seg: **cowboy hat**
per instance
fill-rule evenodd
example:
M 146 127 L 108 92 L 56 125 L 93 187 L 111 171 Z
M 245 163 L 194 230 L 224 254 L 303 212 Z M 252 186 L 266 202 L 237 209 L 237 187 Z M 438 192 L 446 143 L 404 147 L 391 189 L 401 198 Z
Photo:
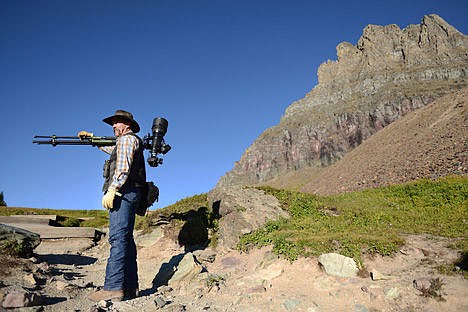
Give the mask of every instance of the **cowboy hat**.
M 138 133 L 140 131 L 140 127 L 138 123 L 133 119 L 133 115 L 129 112 L 122 110 L 117 110 L 114 115 L 111 116 L 104 119 L 102 121 L 112 126 L 116 118 L 121 119 L 130 123 L 130 128 L 134 133 Z

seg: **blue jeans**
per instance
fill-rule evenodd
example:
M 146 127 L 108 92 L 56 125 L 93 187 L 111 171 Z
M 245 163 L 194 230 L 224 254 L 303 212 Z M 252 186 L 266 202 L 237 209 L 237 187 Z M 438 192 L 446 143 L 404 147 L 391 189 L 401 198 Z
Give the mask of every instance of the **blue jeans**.
M 114 208 L 110 210 L 109 239 L 110 247 L 110 255 L 107 262 L 104 289 L 111 290 L 138 289 L 137 257 L 137 253 L 133 235 L 135 219 L 135 207 L 139 204 L 141 196 L 141 189 L 137 188 L 130 188 L 122 192 L 122 197 L 116 195 L 114 202 Z

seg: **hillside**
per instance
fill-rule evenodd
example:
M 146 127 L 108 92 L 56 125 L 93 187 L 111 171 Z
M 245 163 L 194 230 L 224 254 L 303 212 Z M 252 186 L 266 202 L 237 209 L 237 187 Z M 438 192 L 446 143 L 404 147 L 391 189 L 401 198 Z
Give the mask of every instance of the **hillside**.
M 435 178 L 453 174 L 467 175 L 468 171 L 468 112 L 467 107 L 468 87 L 438 99 L 427 106 L 411 113 L 381 130 L 366 140 L 359 146 L 345 155 L 342 159 L 330 166 L 323 169 L 309 168 L 289 174 L 278 177 L 264 183 L 270 186 L 297 189 L 310 193 L 331 194 L 406 182 L 420 178 Z

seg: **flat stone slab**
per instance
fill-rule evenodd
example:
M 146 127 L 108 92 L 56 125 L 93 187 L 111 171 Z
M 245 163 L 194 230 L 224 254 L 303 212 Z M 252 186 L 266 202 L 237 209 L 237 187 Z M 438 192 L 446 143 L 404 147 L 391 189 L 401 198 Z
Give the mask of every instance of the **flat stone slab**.
M 34 253 L 41 255 L 52 255 L 77 254 L 82 252 L 94 246 L 95 242 L 89 238 L 64 238 L 60 239 L 43 239 L 39 245 L 34 249 Z
M 50 224 L 50 220 L 55 221 L 57 217 L 56 215 L 13 215 L 9 216 L 0 216 L 0 223 L 8 224 L 13 223 L 27 223 L 42 224 L 46 224 L 46 225 Z
M 50 239 L 73 238 L 89 238 L 97 241 L 101 238 L 102 232 L 94 228 L 88 227 L 55 227 L 42 224 L 28 223 L 3 223 L 8 225 L 18 227 L 39 234 L 41 239 Z

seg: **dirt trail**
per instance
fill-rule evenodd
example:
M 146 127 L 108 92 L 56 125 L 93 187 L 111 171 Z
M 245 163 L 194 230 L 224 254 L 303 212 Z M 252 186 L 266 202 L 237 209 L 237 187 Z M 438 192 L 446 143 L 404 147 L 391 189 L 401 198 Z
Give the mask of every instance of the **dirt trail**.
M 292 263 L 277 257 L 267 248 L 244 253 L 231 250 L 217 251 L 214 262 L 203 262 L 207 272 L 212 276 L 212 285 L 195 282 L 182 284 L 172 290 L 168 287 L 154 288 L 151 283 L 160 270 L 161 264 L 166 263 L 173 257 L 183 254 L 184 250 L 173 241 L 165 237 L 161 228 L 157 228 L 152 234 L 136 235 L 139 248 L 138 259 L 141 297 L 99 308 L 86 297 L 97 286 L 102 286 L 109 247 L 105 239 L 98 245 L 83 252 L 77 252 L 71 242 L 64 241 L 60 252 L 60 242 L 41 246 L 39 258 L 50 263 L 28 264 L 4 278 L 3 283 L 8 286 L 1 289 L 24 286 L 34 290 L 22 277 L 42 267 L 46 281 L 35 288 L 48 299 L 43 311 L 226 311 L 431 311 L 468 311 L 468 282 L 460 274 L 448 276 L 439 274 L 435 269 L 438 265 L 454 262 L 459 255 L 448 247 L 452 242 L 446 239 L 420 236 L 407 236 L 407 244 L 393 257 L 375 257 L 364 260 L 367 270 L 383 274 L 385 279 L 373 281 L 368 273 L 365 277 L 344 278 L 327 275 L 319 266 L 316 258 L 302 258 Z M 421 283 L 439 277 L 444 284 L 440 293 L 444 301 L 423 297 L 413 284 L 414 279 Z M 83 245 L 76 244 L 77 249 Z M 71 283 L 64 287 L 63 283 Z M 162 303 L 159 307 L 155 302 Z

